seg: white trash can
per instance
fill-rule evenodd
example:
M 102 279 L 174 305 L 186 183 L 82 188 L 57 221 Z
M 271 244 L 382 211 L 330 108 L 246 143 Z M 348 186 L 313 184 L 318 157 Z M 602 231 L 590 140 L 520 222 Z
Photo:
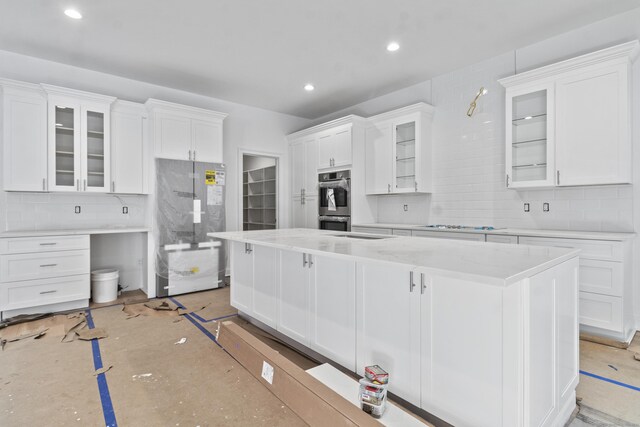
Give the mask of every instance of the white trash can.
M 116 300 L 118 295 L 118 287 L 119 271 L 116 269 L 103 269 L 99 270 L 91 271 L 91 297 L 94 303 L 104 303 Z

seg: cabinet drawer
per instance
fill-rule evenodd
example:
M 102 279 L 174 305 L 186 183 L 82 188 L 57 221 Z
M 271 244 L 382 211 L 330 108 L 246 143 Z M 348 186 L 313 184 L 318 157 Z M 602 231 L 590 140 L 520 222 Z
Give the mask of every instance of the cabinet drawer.
M 560 247 L 580 249 L 580 258 L 615 261 L 622 261 L 623 255 L 623 242 L 592 240 L 570 239 L 560 239 L 533 237 L 519 236 L 519 244 L 543 246 Z
M 391 235 L 393 230 L 385 228 L 367 227 L 361 227 L 355 226 L 357 227 L 352 227 L 352 232 L 366 233 L 370 234 L 374 234 Z
M 89 249 L 90 241 L 88 235 L 73 235 L 69 236 L 46 236 L 10 238 L 0 239 L 0 254 L 13 254 L 22 253 L 45 252 L 67 250 Z
M 432 231 L 412 230 L 412 236 L 419 237 L 437 238 L 446 239 L 458 240 L 473 241 L 485 241 L 485 235 L 478 233 L 470 233 L 452 232 L 436 231 Z
M 622 299 L 619 297 L 600 295 L 587 292 L 580 292 L 579 299 L 579 306 L 580 324 L 609 330 L 618 332 L 622 332 L 623 308 Z
M 4 311 L 37 306 L 60 303 L 82 299 L 88 299 L 90 295 L 90 274 L 28 281 L 6 283 L 0 284 L 0 311 Z
M 412 234 L 411 230 L 401 229 L 393 229 L 392 232 L 393 235 L 402 236 L 411 236 Z
M 580 286 L 579 284 L 580 291 L 584 291 L 598 294 L 622 297 L 624 280 L 622 263 L 616 262 L 585 259 L 580 259 L 579 276 Z
M 83 274 L 88 274 L 90 269 L 90 258 L 88 250 L 79 250 L 77 251 L 47 252 L 43 253 L 21 254 L 0 255 L 0 282 L 10 282 L 28 280 Z
M 518 236 L 500 235 L 487 234 L 486 237 L 486 241 L 489 242 L 499 243 L 512 244 L 517 244 L 518 242 Z

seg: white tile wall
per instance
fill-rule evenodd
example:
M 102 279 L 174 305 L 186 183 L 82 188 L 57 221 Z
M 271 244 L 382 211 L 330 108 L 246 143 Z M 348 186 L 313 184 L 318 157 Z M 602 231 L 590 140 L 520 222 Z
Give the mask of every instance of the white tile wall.
M 378 196 L 378 213 L 377 222 L 382 223 L 417 224 L 423 224 L 425 225 L 429 223 L 430 195 L 414 194 L 409 194 L 405 195 L 392 195 Z M 404 205 L 408 207 L 404 211 Z
M 5 192 L 7 206 L 4 228 L 9 231 L 59 229 L 99 228 L 115 226 L 144 226 L 147 212 L 147 196 L 126 196 L 74 194 L 28 193 Z M 81 206 L 81 214 L 75 214 L 75 206 Z M 122 214 L 122 206 L 128 206 L 128 214 Z

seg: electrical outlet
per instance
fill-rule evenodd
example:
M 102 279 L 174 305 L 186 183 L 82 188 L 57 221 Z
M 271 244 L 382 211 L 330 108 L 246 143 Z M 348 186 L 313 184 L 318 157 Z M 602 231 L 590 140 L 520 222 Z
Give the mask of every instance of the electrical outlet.
M 550 208 L 550 207 L 549 203 L 545 202 L 543 204 L 543 212 L 549 212 Z
M 123 206 L 122 211 L 123 214 L 128 214 L 128 208 L 127 206 Z
M 406 213 L 408 210 L 408 205 L 406 204 L 403 205 L 403 209 Z
M 81 212 L 81 206 L 75 206 L 75 212 L 76 214 L 80 214 Z
M 530 203 L 524 203 L 524 212 L 530 212 Z

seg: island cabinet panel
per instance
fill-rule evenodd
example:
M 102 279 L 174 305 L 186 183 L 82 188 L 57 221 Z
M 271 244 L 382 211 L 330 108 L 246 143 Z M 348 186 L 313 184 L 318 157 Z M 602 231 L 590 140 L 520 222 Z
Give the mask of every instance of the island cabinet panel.
M 239 310 L 253 316 L 252 307 L 253 303 L 252 299 L 254 278 L 254 271 L 253 252 L 252 245 L 240 242 L 231 242 L 231 275 L 232 279 L 230 293 L 231 305 Z
M 353 371 L 356 371 L 356 347 L 355 278 L 355 261 L 309 255 L 311 265 L 310 324 L 310 347 L 314 350 Z
M 252 245 L 253 255 L 253 275 L 252 312 L 254 317 L 260 321 L 273 328 L 277 328 L 277 261 L 278 251 L 274 248 L 263 246 Z
M 420 350 L 421 333 L 420 328 L 420 290 L 416 283 L 417 279 L 410 268 L 380 263 L 358 263 L 357 271 L 356 313 L 357 317 L 357 374 L 364 375 L 364 366 L 378 364 L 391 374 L 389 390 L 418 407 L 421 403 Z
M 277 330 L 291 338 L 305 345 L 309 346 L 309 288 L 310 274 L 308 254 L 296 251 L 279 250 L 279 274 L 278 287 L 279 301 Z

